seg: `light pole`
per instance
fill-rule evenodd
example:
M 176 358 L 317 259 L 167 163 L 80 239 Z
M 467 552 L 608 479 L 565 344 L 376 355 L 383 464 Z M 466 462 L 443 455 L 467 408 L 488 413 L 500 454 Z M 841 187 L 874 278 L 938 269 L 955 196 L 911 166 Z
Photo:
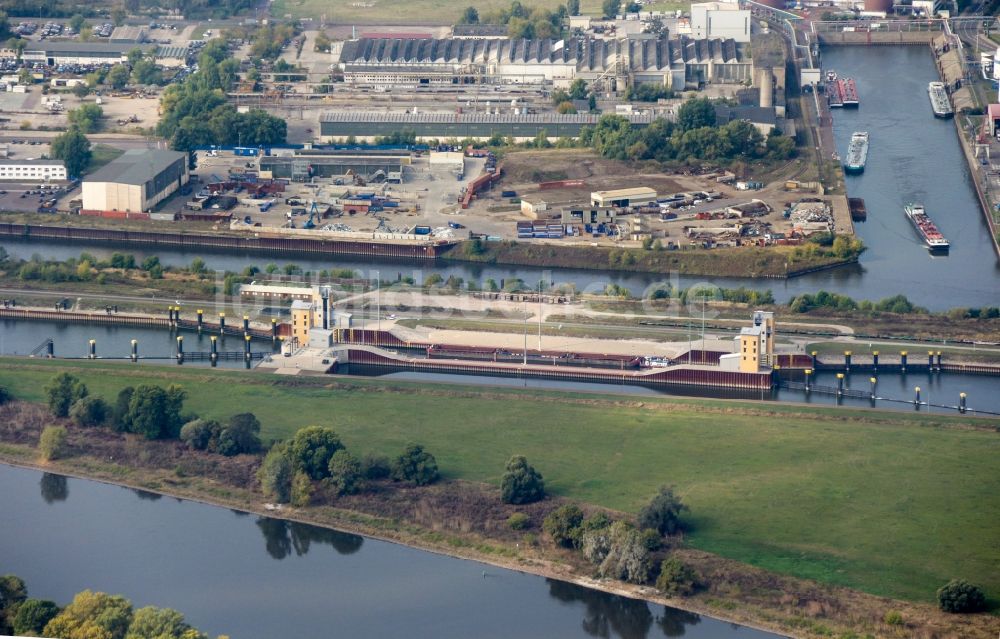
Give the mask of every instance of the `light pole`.
M 381 320 L 380 301 L 380 271 L 376 270 L 375 272 L 376 280 L 376 289 L 377 311 L 377 328 L 379 332 L 381 330 L 380 325 Z
M 542 347 L 542 282 L 540 279 L 538 286 L 538 347 L 539 353 L 541 353 Z
M 523 358 L 523 365 L 527 367 L 527 321 L 528 317 L 526 307 L 526 305 L 524 309 L 523 326 L 524 343 Z

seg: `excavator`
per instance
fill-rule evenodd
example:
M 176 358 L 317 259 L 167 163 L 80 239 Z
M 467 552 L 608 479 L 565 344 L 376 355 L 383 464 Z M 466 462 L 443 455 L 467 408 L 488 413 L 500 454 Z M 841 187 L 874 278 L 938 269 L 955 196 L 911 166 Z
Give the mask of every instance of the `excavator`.
M 303 229 L 314 229 L 316 226 L 314 220 L 317 214 L 318 210 L 317 206 L 315 201 L 313 201 L 310 208 L 309 212 L 309 216 L 307 220 L 303 223 Z

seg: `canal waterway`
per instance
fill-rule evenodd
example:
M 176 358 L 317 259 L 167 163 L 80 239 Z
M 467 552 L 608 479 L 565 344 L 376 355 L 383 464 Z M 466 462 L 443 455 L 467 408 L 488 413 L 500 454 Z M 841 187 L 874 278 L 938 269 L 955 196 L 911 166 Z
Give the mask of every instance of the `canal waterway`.
M 81 358 L 88 356 L 90 338 L 96 340 L 98 357 L 123 359 L 129 356 L 131 339 L 138 339 L 140 357 L 150 357 L 145 363 L 170 364 L 174 356 L 176 335 L 184 335 L 185 352 L 209 351 L 209 335 L 186 331 L 178 333 L 161 329 L 48 322 L 0 320 L 0 355 L 26 355 L 47 339 L 53 339 L 56 357 Z M 807 394 L 798 390 L 776 389 L 770 393 L 677 386 L 673 387 L 605 384 L 546 379 L 448 374 L 396 370 L 389 367 L 339 367 L 338 372 L 391 379 L 508 387 L 651 396 L 674 395 L 764 400 L 861 407 L 871 407 L 870 400 L 831 395 L 817 392 Z M 921 387 L 921 401 L 956 406 L 961 392 L 967 393 L 967 408 L 1000 414 L 1000 394 L 996 394 L 997 377 L 952 373 L 909 373 L 903 376 L 897 372 L 884 371 L 878 375 L 877 393 L 881 397 L 899 400 L 913 400 L 915 387 Z M 869 391 L 871 373 L 855 370 L 845 377 L 845 388 Z M 837 387 L 836 371 L 820 371 L 814 377 L 814 385 Z M 243 340 L 235 335 L 220 341 L 219 351 L 241 351 Z M 890 410 L 907 410 L 911 408 L 897 402 L 879 401 L 874 407 Z M 243 368 L 243 361 L 219 361 L 219 367 Z M 935 407 L 921 407 L 925 411 L 954 414 L 954 410 Z M 254 350 L 270 350 L 267 341 L 254 341 Z M 195 362 L 188 360 L 183 366 L 207 366 L 208 362 Z
M 926 46 L 827 47 L 822 50 L 822 68 L 856 79 L 861 103 L 858 109 L 833 109 L 833 132 L 841 159 L 845 157 L 851 136 L 856 131 L 867 131 L 871 137 L 866 167 L 862 174 L 845 176 L 848 195 L 865 199 L 868 221 L 854 225 L 868 248 L 860 260 L 865 274 L 858 287 L 845 292 L 855 297 L 873 297 L 862 292 L 876 286 L 881 292 L 894 290 L 929 308 L 1000 304 L 1000 269 L 953 120 L 935 119 L 927 94 L 928 82 L 940 80 L 930 50 Z M 921 203 L 951 244 L 949 253 L 931 256 L 902 209 L 909 202 Z M 938 303 L 924 303 L 929 296 L 938 299 Z
M 87 588 L 127 596 L 135 606 L 156 605 L 180 610 L 191 624 L 213 636 L 223 633 L 239 639 L 270 639 L 287 636 L 303 639 L 331 637 L 538 638 L 616 637 L 630 639 L 685 636 L 694 639 L 768 639 L 778 636 L 661 606 L 608 594 L 559 581 L 452 558 L 363 537 L 95 482 L 0 465 L 0 509 L 9 525 L 0 526 L 0 553 L 4 571 L 26 579 L 30 596 L 67 603 L 75 593 Z

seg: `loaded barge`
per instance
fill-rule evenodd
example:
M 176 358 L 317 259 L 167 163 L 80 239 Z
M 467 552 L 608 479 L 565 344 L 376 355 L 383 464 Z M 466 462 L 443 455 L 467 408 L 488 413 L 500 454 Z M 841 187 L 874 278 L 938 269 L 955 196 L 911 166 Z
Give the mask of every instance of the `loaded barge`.
M 950 118 L 954 115 L 954 111 L 947 93 L 946 87 L 943 82 L 930 82 L 928 86 L 928 94 L 935 117 L 945 119 Z
M 951 246 L 948 241 L 939 230 L 937 226 L 926 213 L 923 205 L 911 203 L 906 205 L 904 208 L 905 213 L 928 248 L 932 251 L 947 252 Z
M 844 106 L 843 97 L 840 81 L 838 80 L 836 72 L 832 71 L 828 71 L 826 75 L 825 90 L 829 108 L 839 108 Z
M 859 99 L 855 80 L 851 78 L 838 80 L 842 102 L 842 106 L 846 108 L 855 108 L 859 106 Z
M 866 132 L 855 132 L 850 141 L 845 164 L 845 172 L 849 174 L 859 174 L 863 172 L 866 164 L 869 146 L 869 134 Z

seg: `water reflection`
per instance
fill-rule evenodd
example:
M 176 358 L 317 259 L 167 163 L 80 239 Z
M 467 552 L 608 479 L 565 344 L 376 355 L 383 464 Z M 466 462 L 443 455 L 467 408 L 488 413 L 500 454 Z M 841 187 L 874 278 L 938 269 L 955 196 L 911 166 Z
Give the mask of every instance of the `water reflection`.
M 39 483 L 42 498 L 48 505 L 58 501 L 65 501 L 68 496 L 68 484 L 65 476 L 48 473 L 44 473 L 41 478 Z
M 547 578 L 550 596 L 560 601 L 568 603 L 584 603 L 585 613 L 581 626 L 588 635 L 601 638 L 620 637 L 624 639 L 646 639 L 653 622 L 653 617 L 647 602 L 623 597 L 617 597 L 600 591 L 592 590 L 570 583 Z
M 661 616 L 658 617 L 656 622 L 665 637 L 680 637 L 684 636 L 688 626 L 694 626 L 701 622 L 701 617 L 697 614 L 687 611 L 664 606 Z
M 150 501 L 156 501 L 162 498 L 161 494 L 136 488 L 131 489 L 140 499 Z
M 255 522 L 265 537 L 267 553 L 274 559 L 281 560 L 291 555 L 294 550 L 295 556 L 303 556 L 308 552 L 313 542 L 331 546 L 340 555 L 350 555 L 361 549 L 365 538 L 360 536 L 322 528 L 297 522 L 261 517 Z

